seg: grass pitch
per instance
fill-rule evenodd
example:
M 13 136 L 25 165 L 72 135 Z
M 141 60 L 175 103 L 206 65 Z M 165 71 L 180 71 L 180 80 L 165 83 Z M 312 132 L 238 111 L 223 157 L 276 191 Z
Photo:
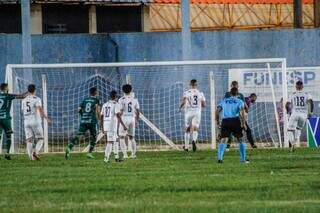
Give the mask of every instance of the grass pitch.
M 40 162 L 29 162 L 26 155 L 14 155 L 12 161 L 0 160 L 0 212 L 51 212 L 62 211 L 87 212 L 228 212 L 320 212 L 320 155 L 319 150 L 309 149 L 299 149 L 294 153 L 290 153 L 286 150 L 249 150 L 250 164 L 240 164 L 238 151 L 234 150 L 226 153 L 224 164 L 220 165 L 216 164 L 216 153 L 212 151 L 200 151 L 195 153 L 175 152 L 158 152 L 138 153 L 138 158 L 118 164 L 114 162 L 108 165 L 103 164 L 103 154 L 96 154 L 96 159 L 92 160 L 87 159 L 84 154 L 73 154 L 70 160 L 66 161 L 63 155 L 45 155 Z

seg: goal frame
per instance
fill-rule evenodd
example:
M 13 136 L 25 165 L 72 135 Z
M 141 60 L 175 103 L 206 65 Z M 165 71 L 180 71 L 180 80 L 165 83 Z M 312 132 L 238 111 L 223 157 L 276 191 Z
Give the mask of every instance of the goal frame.
M 270 63 L 277 63 L 281 64 L 282 82 L 283 104 L 283 109 L 285 112 L 285 104 L 288 100 L 287 87 L 287 69 L 286 58 L 259 58 L 257 59 L 246 59 L 224 60 L 197 60 L 175 61 L 161 61 L 139 62 L 122 62 L 100 63 L 61 63 L 39 64 L 8 64 L 6 67 L 6 77 L 5 79 L 9 86 L 9 92 L 12 92 L 14 88 L 13 69 L 35 69 L 48 68 L 52 69 L 67 68 L 74 68 L 107 67 L 140 67 L 163 66 L 173 66 L 208 65 L 254 64 L 265 64 L 270 67 Z M 210 88 L 211 94 L 210 98 L 211 103 L 211 148 L 215 150 L 217 145 L 216 142 L 215 119 L 215 115 L 214 111 L 216 106 L 215 101 L 214 77 L 212 72 L 210 72 Z M 45 121 L 44 126 L 44 132 L 45 136 L 44 145 L 44 152 L 48 154 L 48 125 Z M 283 144 L 279 143 L 280 147 L 289 147 L 288 138 L 286 134 L 284 134 L 284 139 Z M 288 126 L 287 117 L 286 113 L 284 113 L 284 132 L 286 132 Z M 172 144 L 167 139 L 163 140 L 169 145 L 176 149 L 180 149 L 178 147 Z M 47 106 L 46 99 L 46 94 L 44 94 L 43 103 L 44 101 L 44 110 L 46 111 Z M 148 121 L 144 119 L 144 121 L 151 129 L 155 130 L 155 126 L 152 127 Z M 42 84 L 46 86 L 46 81 L 45 76 L 42 76 Z M 14 153 L 14 145 L 12 145 L 9 153 Z M 2 146 L 2 139 L 0 142 L 0 153 Z M 160 131 L 160 133 L 156 132 L 159 135 L 163 134 Z M 12 118 L 12 124 L 14 121 L 12 116 Z M 13 113 L 11 108 L 11 114 Z

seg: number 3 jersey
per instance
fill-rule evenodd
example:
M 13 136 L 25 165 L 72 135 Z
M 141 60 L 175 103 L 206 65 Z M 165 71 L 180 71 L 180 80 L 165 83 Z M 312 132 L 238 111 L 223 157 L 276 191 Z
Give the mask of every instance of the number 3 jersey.
M 22 102 L 22 109 L 25 121 L 25 123 L 30 123 L 41 124 L 41 118 L 39 113 L 38 108 L 42 106 L 42 103 L 40 98 L 34 95 L 28 95 Z
M 93 124 L 97 124 L 98 121 L 97 118 L 96 110 L 98 105 L 100 105 L 100 102 L 98 98 L 93 96 L 91 96 L 89 97 L 84 99 L 81 104 L 80 107 L 80 117 L 81 115 L 80 123 Z
M 308 112 L 308 106 L 307 101 L 313 98 L 311 96 L 309 93 L 301 91 L 297 91 L 293 93 L 291 97 L 290 96 L 292 110 L 292 114 L 296 113 L 300 113 L 307 114 Z
M 201 113 L 201 102 L 206 100 L 205 99 L 204 94 L 197 89 L 190 89 L 186 91 L 185 90 L 183 97 L 187 99 L 187 103 L 185 107 L 185 111 L 186 113 L 191 111 L 195 111 L 199 113 Z

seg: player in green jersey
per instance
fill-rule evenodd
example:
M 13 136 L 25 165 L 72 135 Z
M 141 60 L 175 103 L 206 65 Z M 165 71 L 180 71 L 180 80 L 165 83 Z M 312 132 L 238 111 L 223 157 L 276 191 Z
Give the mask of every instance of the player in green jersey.
M 78 110 L 78 111 L 80 115 L 80 124 L 77 136 L 75 137 L 71 140 L 66 148 L 66 151 L 65 156 L 67 160 L 70 156 L 71 151 L 74 146 L 74 145 L 78 144 L 80 139 L 82 139 L 86 132 L 89 131 L 90 133 L 90 145 L 89 152 L 87 155 L 88 158 L 94 158 L 92 154 L 93 151 L 96 144 L 97 130 L 97 126 L 99 119 L 98 120 L 100 113 L 100 102 L 98 98 L 97 99 L 98 94 L 98 91 L 96 87 L 92 87 L 94 88 L 90 88 L 90 96 L 84 99 L 81 104 Z
M 11 137 L 13 132 L 11 122 L 11 117 L 10 113 L 12 104 L 12 100 L 17 99 L 23 99 L 27 96 L 28 92 L 19 95 L 13 94 L 9 94 L 8 91 L 8 84 L 4 83 L 3 82 L 0 86 L 0 141 L 4 130 L 6 137 L 6 148 L 5 159 L 10 160 L 11 158 L 9 153 L 10 151 L 12 141 Z

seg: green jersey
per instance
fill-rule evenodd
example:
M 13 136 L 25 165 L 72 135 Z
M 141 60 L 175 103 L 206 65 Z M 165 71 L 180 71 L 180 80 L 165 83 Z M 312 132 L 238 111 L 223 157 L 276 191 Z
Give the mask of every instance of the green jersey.
M 2 93 L 0 93 L 0 119 L 11 119 L 11 117 L 10 113 L 12 104 L 12 100 L 16 98 L 16 96 L 12 94 Z
M 244 99 L 244 95 L 242 93 L 238 93 L 238 95 L 236 97 L 244 102 L 245 100 Z M 225 97 L 223 98 L 227 98 L 231 97 L 231 96 L 230 92 L 226 92 Z
M 96 110 L 98 105 L 99 107 L 100 103 L 99 99 L 93 96 L 91 96 L 89 97 L 84 99 L 81 104 L 80 107 L 80 117 L 81 115 L 80 123 L 92 124 L 96 124 L 98 122 L 97 117 L 97 115 Z

